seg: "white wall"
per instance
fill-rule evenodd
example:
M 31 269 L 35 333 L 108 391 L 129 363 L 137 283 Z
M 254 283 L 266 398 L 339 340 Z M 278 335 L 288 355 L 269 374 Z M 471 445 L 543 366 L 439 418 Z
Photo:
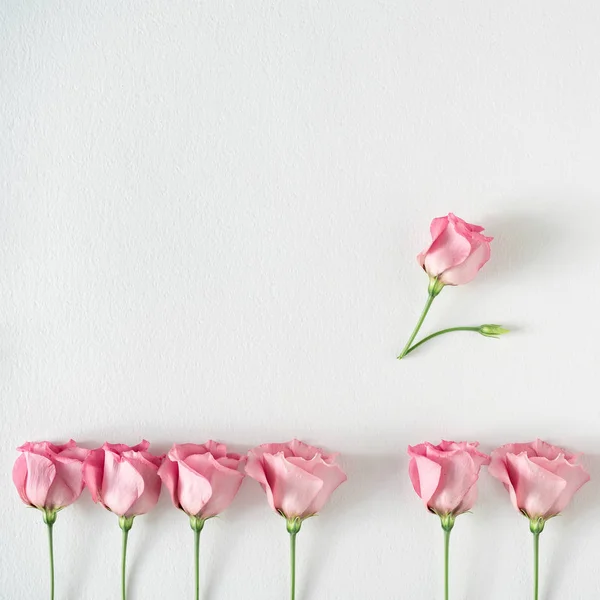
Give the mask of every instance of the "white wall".
M 320 517 L 306 524 L 299 539 L 299 600 L 440 599 L 442 535 L 437 519 L 424 511 L 407 478 L 406 444 L 442 438 L 481 440 L 483 450 L 538 436 L 586 453 L 585 462 L 595 478 L 542 536 L 543 600 L 588 599 L 599 594 L 600 406 L 597 395 L 600 184 L 600 4 L 592 1 L 439 2 L 378 0 L 266 1 L 3 0 L 0 9 L 0 322 L 1 472 L 0 597 L 4 600 L 44 599 L 47 595 L 46 540 L 40 515 L 22 506 L 9 478 L 16 446 L 28 439 L 76 439 L 93 447 L 106 439 L 133 443 L 146 436 L 158 453 L 175 441 L 221 439 L 243 450 L 262 442 L 298 437 L 340 452 L 350 478 Z M 233 508 L 205 529 L 202 564 L 206 600 L 280 600 L 287 595 L 287 537 L 283 521 L 270 512 L 258 484 L 247 480 Z M 453 534 L 452 598 L 478 600 L 530 599 L 531 541 L 527 522 L 513 510 L 502 487 L 484 473 L 475 513 L 460 518 Z M 429 220 L 451 210 L 495 235 L 492 259 L 472 285 L 442 292 L 424 329 L 498 321 L 516 330 L 499 342 L 464 333 L 438 340 L 401 363 L 395 360 L 425 300 L 427 282 L 414 257 L 427 242 Z M 120 532 L 114 517 L 91 502 L 88 496 L 60 516 L 56 528 L 58 600 L 119 598 Z M 172 509 L 165 494 L 155 512 L 137 521 L 131 536 L 131 599 L 191 599 L 192 535 L 184 516 Z

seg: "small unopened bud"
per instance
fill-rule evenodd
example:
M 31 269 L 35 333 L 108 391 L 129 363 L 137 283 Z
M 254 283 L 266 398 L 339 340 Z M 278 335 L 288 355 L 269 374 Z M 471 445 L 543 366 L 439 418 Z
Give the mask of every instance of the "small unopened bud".
M 503 334 L 509 333 L 509 330 L 502 327 L 502 326 L 494 324 L 484 324 L 479 327 L 478 332 L 483 335 L 487 337 L 497 337 Z

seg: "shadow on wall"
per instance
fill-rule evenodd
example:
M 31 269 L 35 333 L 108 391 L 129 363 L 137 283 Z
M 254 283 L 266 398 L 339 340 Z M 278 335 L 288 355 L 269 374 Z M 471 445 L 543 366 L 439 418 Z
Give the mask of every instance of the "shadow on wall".
M 298 588 L 303 598 L 315 600 L 319 599 L 319 585 L 321 580 L 329 576 L 328 561 L 323 559 L 329 554 L 326 550 L 340 527 L 340 523 L 360 523 L 365 514 L 372 513 L 379 509 L 383 515 L 389 512 L 384 503 L 400 506 L 409 500 L 417 501 L 406 475 L 408 459 L 397 454 L 381 455 L 354 455 L 345 453 L 341 460 L 349 480 L 341 486 L 332 496 L 324 514 L 315 528 L 308 544 L 304 551 L 307 560 L 298 578 Z M 399 519 L 401 512 L 398 508 Z
M 538 198 L 523 198 L 520 203 L 525 207 L 505 211 L 502 215 L 493 215 L 480 219 L 486 228 L 484 233 L 494 237 L 493 250 L 493 258 L 485 268 L 485 276 L 492 281 L 500 281 L 511 278 L 519 271 L 548 270 L 566 259 L 570 262 L 577 251 L 584 248 L 583 237 L 576 234 L 574 230 L 577 223 L 573 221 L 573 215 L 576 210 L 572 200 L 542 200 Z M 590 207 L 581 201 L 580 212 L 575 214 L 586 214 Z M 538 209 L 533 211 L 531 207 L 538 205 Z M 585 221 L 578 224 L 584 226 Z
M 557 543 L 546 550 L 550 555 L 546 570 L 540 574 L 541 578 L 540 586 L 542 591 L 541 600 L 564 600 L 553 591 L 559 587 L 558 583 L 561 578 L 568 578 L 581 552 L 581 539 L 590 530 L 587 524 L 597 518 L 598 506 L 598 497 L 594 482 L 600 481 L 600 454 L 586 454 L 583 462 L 592 479 L 578 492 L 564 514 L 553 519 L 546 525 L 547 529 L 551 527 L 555 529 Z M 575 582 L 573 593 L 577 594 L 577 586 Z

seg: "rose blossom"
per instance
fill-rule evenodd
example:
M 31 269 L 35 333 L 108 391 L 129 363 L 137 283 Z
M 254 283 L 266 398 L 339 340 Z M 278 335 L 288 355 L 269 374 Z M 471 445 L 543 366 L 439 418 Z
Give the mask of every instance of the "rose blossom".
M 202 445 L 192 444 L 174 444 L 157 473 L 169 491 L 173 504 L 191 517 L 196 517 L 203 520 L 216 516 L 229 506 L 238 492 L 244 476 L 237 468 L 247 460 L 238 454 L 228 453 L 225 445 L 211 440 Z
M 12 474 L 14 483 L 21 498 L 25 504 L 35 507 L 48 513 L 53 513 L 75 502 L 81 494 L 84 486 L 83 479 L 83 462 L 90 451 L 78 447 L 75 441 L 71 440 L 63 445 L 55 445 L 50 442 L 28 442 L 16 449 L 22 453 L 17 459 L 14 465 Z
M 526 515 L 531 521 L 546 520 L 557 515 L 563 511 L 576 493 L 590 478 L 589 474 L 578 462 L 578 456 L 538 439 L 530 443 L 507 444 L 493 451 L 489 473 L 502 482 L 509 493 L 514 507 Z
M 490 258 L 490 243 L 494 238 L 482 235 L 483 227 L 470 224 L 451 213 L 446 216 L 433 219 L 430 228 L 432 241 L 428 248 L 418 255 L 418 262 L 432 280 L 437 280 L 439 290 L 444 285 L 459 285 L 467 283 L 474 279 L 478 272 Z
M 249 452 L 246 474 L 259 482 L 265 491 L 270 506 L 290 521 L 294 520 L 301 521 L 320 512 L 334 490 L 347 479 L 346 475 L 336 463 L 336 454 L 326 454 L 320 449 L 295 439 L 287 443 L 276 443 L 260 445 Z
M 407 447 L 410 458 L 409 467 L 409 475 L 415 491 L 423 501 L 428 509 L 441 517 L 455 517 L 472 509 L 477 497 L 477 483 L 481 466 L 489 464 L 491 458 L 477 450 L 478 443 L 442 441 L 437 447 L 427 442 L 414 446 Z
M 93 500 L 119 516 L 129 518 L 149 512 L 157 503 L 161 489 L 161 480 L 157 473 L 164 456 L 155 456 L 147 452 L 150 443 L 144 440 L 137 445 L 132 447 L 122 444 L 105 443 L 102 447 L 91 451 L 84 464 L 84 478 Z

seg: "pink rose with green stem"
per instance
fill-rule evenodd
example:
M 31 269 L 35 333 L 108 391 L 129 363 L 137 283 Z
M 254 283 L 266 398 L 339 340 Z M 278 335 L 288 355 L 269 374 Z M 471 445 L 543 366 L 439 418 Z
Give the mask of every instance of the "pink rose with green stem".
M 568 505 L 576 492 L 591 478 L 588 473 L 578 462 L 579 456 L 538 439 L 534 442 L 526 443 L 507 444 L 493 451 L 489 473 L 502 482 L 509 494 L 514 507 L 528 519 L 534 542 L 534 599 L 538 600 L 539 592 L 539 537 L 545 526 L 546 521 L 561 513 Z
M 188 515 L 194 535 L 195 561 L 195 599 L 200 600 L 199 562 L 200 534 L 206 521 L 218 515 L 229 506 L 237 494 L 244 478 L 243 474 L 237 469 L 245 463 L 246 458 L 234 453 L 228 453 L 225 445 L 212 441 L 202 444 L 174 444 L 158 471 L 159 475 L 170 494 L 174 506 Z
M 56 521 L 58 512 L 75 502 L 80 496 L 84 488 L 83 471 L 83 463 L 90 451 L 79 447 L 72 439 L 63 445 L 56 445 L 49 442 L 28 442 L 17 449 L 21 453 L 13 467 L 13 481 L 22 500 L 26 505 L 39 509 L 43 514 L 43 522 L 47 525 L 50 557 L 50 599 L 54 599 L 55 582 L 54 575 L 53 526 Z
M 126 600 L 126 564 L 128 536 L 136 516 L 146 514 L 156 506 L 160 495 L 162 483 L 157 473 L 164 457 L 152 455 L 148 452 L 149 442 L 145 440 L 133 447 L 123 444 L 114 444 L 106 443 L 100 448 L 91 451 L 84 462 L 84 478 L 93 500 L 118 516 L 118 522 L 122 532 L 122 547 L 121 578 L 122 600 Z
M 266 493 L 268 502 L 272 509 L 286 519 L 286 527 L 290 537 L 291 591 L 291 600 L 295 600 L 296 538 L 304 521 L 320 512 L 333 492 L 347 479 L 346 474 L 336 463 L 337 454 L 327 454 L 322 450 L 295 439 L 287 443 L 262 444 L 249 452 L 246 474 L 260 483 Z
M 438 446 L 426 442 L 407 449 L 410 457 L 409 468 L 409 475 L 415 491 L 424 503 L 427 510 L 439 516 L 444 533 L 444 576 L 445 600 L 449 599 L 449 550 L 450 534 L 458 516 L 471 510 L 477 498 L 477 484 L 481 467 L 490 463 L 490 457 L 477 450 L 478 443 L 442 441 Z
M 440 335 L 456 331 L 472 331 L 488 337 L 496 337 L 509 331 L 494 323 L 478 326 L 461 326 L 444 329 L 430 335 L 413 345 L 415 339 L 429 311 L 434 300 L 446 285 L 455 286 L 465 284 L 473 280 L 479 271 L 489 259 L 491 254 L 490 244 L 493 238 L 482 235 L 483 227 L 470 224 L 451 213 L 444 217 L 434 218 L 430 227 L 432 241 L 428 248 L 419 254 L 417 260 L 429 277 L 428 300 L 415 328 L 397 359 L 401 359 L 421 345 Z

